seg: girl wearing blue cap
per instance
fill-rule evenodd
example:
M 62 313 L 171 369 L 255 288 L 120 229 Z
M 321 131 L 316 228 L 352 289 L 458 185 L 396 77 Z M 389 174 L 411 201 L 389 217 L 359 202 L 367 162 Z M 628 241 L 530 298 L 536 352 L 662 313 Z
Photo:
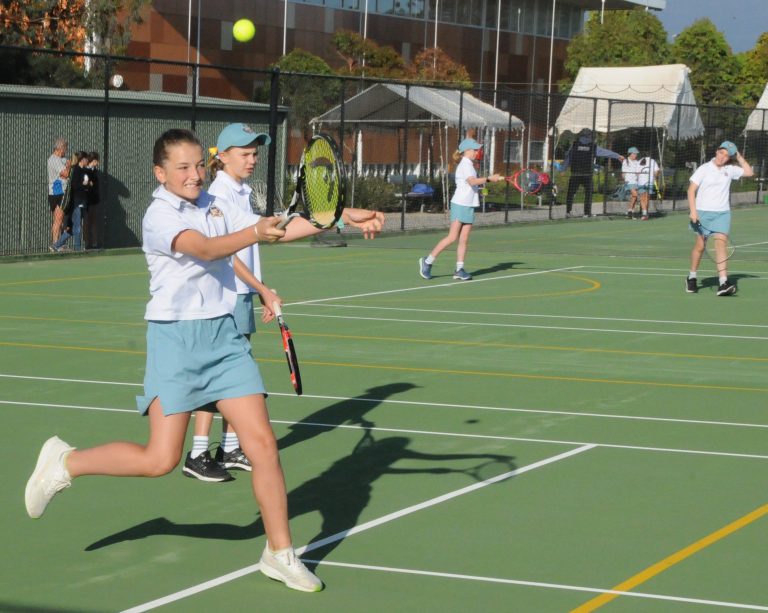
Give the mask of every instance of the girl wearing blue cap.
M 709 234 L 723 234 L 726 238 L 730 231 L 731 216 L 730 209 L 730 194 L 731 182 L 744 177 L 752 177 L 754 173 L 751 166 L 738 151 L 736 145 L 729 141 L 724 141 L 718 148 L 714 157 L 708 162 L 698 167 L 691 177 L 687 193 L 690 212 L 690 220 L 693 225 L 699 221 Z M 724 250 L 722 254 L 717 253 L 719 282 L 716 296 L 726 296 L 735 294 L 737 290 L 736 284 L 728 279 L 725 241 L 716 241 L 716 248 Z M 697 272 L 705 247 L 704 237 L 698 232 L 691 254 L 691 267 L 685 286 L 687 294 L 697 292 Z
M 479 204 L 479 188 L 489 182 L 503 181 L 503 176 L 496 174 L 486 177 L 478 177 L 473 163 L 483 146 L 472 138 L 465 138 L 453 154 L 453 159 L 457 166 L 455 173 L 456 189 L 451 199 L 450 212 L 450 228 L 447 236 L 440 240 L 427 257 L 419 259 L 419 274 L 425 279 L 432 279 L 431 268 L 439 254 L 458 239 L 456 268 L 452 278 L 458 280 L 467 281 L 472 279 L 471 275 L 465 271 L 464 264 L 469 238 L 474 220 L 474 213 Z
M 627 211 L 627 217 L 633 220 L 634 210 L 638 197 L 637 185 L 638 183 L 637 175 L 639 163 L 637 157 L 640 151 L 635 147 L 629 147 L 627 156 L 622 163 L 622 173 L 626 189 L 628 189 L 630 194 Z
M 143 247 L 150 274 L 150 300 L 147 306 L 147 360 L 143 396 L 136 397 L 140 414 L 148 416 L 150 433 L 147 443 L 113 442 L 87 449 L 75 449 L 54 435 L 44 443 L 24 493 L 28 516 L 39 519 L 54 496 L 71 485 L 73 478 L 90 475 L 159 477 L 173 470 L 181 458 L 191 411 L 214 406 L 238 432 L 243 450 L 253 468 L 251 481 L 267 540 L 260 562 L 260 571 L 293 589 L 310 592 L 320 591 L 324 585 L 295 555 L 289 528 L 285 482 L 265 400 L 266 391 L 248 341 L 238 332 L 232 315 L 236 299 L 232 256 L 250 245 L 287 239 L 288 231 L 278 228 L 279 217 L 263 217 L 240 209 L 224 199 L 217 199 L 201 189 L 206 170 L 201 143 L 192 131 L 175 129 L 163 133 L 155 144 L 153 155 L 154 173 L 159 183 L 142 222 Z M 352 210 L 348 220 L 368 234 L 379 232 L 383 218 L 378 214 Z M 291 224 L 295 238 L 300 235 L 301 224 Z

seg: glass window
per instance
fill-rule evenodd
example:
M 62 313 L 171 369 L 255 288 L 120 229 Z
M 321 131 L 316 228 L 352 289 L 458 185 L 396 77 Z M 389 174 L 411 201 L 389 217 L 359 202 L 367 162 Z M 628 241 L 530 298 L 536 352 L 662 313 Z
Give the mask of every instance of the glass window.
M 423 18 L 425 14 L 425 4 L 424 0 L 411 0 L 411 16 L 415 18 Z
M 472 0 L 471 12 L 469 22 L 471 25 L 478 26 L 482 26 L 483 10 L 483 0 Z
M 343 3 L 343 8 L 348 9 L 354 10 L 358 10 L 360 8 L 358 0 L 344 0 Z
M 332 8 L 341 8 L 342 6 L 342 1 L 340 0 L 324 0 L 325 7 L 326 6 Z
M 410 4 L 409 0 L 395 0 L 394 5 L 394 14 L 402 16 L 406 16 L 410 14 Z
M 489 28 L 495 28 L 496 24 L 498 5 L 497 0 L 488 0 L 486 10 L 486 21 L 485 25 Z M 504 23 L 502 20 L 502 28 L 504 28 Z M 502 7 L 502 13 L 504 10 Z
M 394 0 L 376 0 L 376 12 L 384 14 L 394 14 Z M 369 4 L 369 9 L 371 8 Z
M 439 21 L 451 23 L 456 23 L 457 17 L 457 0 L 440 0 L 439 7 L 440 12 Z

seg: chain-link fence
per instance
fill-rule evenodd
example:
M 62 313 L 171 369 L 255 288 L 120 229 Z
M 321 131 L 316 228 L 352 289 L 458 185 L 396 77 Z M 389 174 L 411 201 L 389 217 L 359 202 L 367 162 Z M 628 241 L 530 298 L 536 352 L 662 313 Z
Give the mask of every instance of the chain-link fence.
M 103 248 L 137 246 L 141 239 L 141 220 L 155 186 L 151 160 L 152 143 L 162 131 L 176 126 L 195 129 L 205 147 L 214 145 L 218 133 L 226 123 L 244 122 L 272 136 L 272 144 L 263 151 L 252 180 L 255 210 L 266 212 L 281 210 L 292 196 L 296 169 L 305 143 L 314 130 L 328 132 L 340 143 L 348 173 L 347 201 L 358 206 L 387 211 L 387 231 L 446 228 L 457 143 L 469 135 L 486 144 L 477 173 L 511 176 L 525 167 L 548 172 L 553 182 L 536 195 L 523 195 L 508 182 L 494 183 L 484 191 L 476 224 L 493 224 L 564 218 L 569 185 L 577 171 L 565 163 L 578 132 L 559 129 L 561 115 L 578 101 L 583 124 L 592 129 L 595 145 L 625 156 L 631 146 L 659 166 L 653 177 L 653 213 L 687 210 L 686 190 L 692 170 L 710 158 L 722 140 L 733 140 L 756 170 L 756 178 L 740 181 L 733 191 L 733 204 L 762 202 L 768 152 L 768 111 L 658 103 L 645 100 L 584 99 L 515 90 L 463 90 L 331 75 L 313 75 L 131 58 L 61 54 L 66 59 L 89 64 L 88 87 L 64 89 L 0 83 L 0 142 L 6 154 L 0 177 L 0 210 L 7 225 L 0 241 L 0 255 L 42 253 L 49 248 L 53 219 L 48 203 L 49 183 L 45 164 L 58 137 L 68 140 L 70 150 L 98 151 L 101 161 L 98 203 L 86 218 L 89 241 Z M 591 213 L 604 215 L 625 214 L 628 196 L 618 160 L 599 156 L 589 165 L 586 180 L 591 186 Z M 581 189 L 570 199 L 574 215 L 584 212 L 586 189 Z M 692 115 L 700 128 L 694 134 L 680 132 Z

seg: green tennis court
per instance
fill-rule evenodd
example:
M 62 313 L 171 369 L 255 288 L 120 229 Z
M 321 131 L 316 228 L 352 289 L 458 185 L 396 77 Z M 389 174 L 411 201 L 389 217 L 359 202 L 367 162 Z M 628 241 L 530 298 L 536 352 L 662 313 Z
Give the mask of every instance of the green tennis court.
M 232 483 L 211 484 L 185 478 L 179 470 L 159 479 L 81 478 L 58 496 L 40 521 L 26 517 L 22 493 L 42 442 L 54 433 L 80 448 L 119 438 L 143 442 L 148 426 L 135 412 L 134 397 L 142 388 L 148 274 L 141 253 L 25 259 L 0 266 L 0 399 L 5 435 L 0 451 L 3 507 L 0 611 L 53 612 L 260 610 L 367 611 L 674 612 L 727 609 L 768 610 L 764 565 L 768 528 L 768 321 L 768 212 L 758 207 L 733 211 L 735 253 L 728 266 L 740 289 L 734 297 L 717 298 L 713 265 L 702 264 L 698 294 L 683 292 L 693 236 L 682 213 L 643 222 L 611 218 L 475 229 L 466 266 L 476 279 L 466 284 L 452 280 L 453 251 L 438 258 L 429 282 L 418 277 L 417 262 L 443 234 L 391 234 L 372 241 L 350 239 L 348 248 L 314 249 L 309 242 L 261 249 L 266 281 L 281 293 L 299 355 L 306 395 L 297 398 L 292 391 L 276 325 L 262 326 L 251 340 L 270 393 L 269 404 L 286 474 L 294 543 L 327 586 L 319 595 L 300 594 L 262 576 L 255 567 L 265 542 L 247 474 L 238 472 Z

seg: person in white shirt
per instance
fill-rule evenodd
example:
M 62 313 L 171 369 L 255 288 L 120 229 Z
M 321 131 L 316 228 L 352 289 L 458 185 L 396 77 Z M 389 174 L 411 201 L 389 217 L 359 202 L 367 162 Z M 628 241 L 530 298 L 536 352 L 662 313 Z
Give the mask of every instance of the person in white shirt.
M 652 157 L 643 157 L 639 162 L 637 168 L 637 190 L 639 195 L 641 208 L 641 221 L 648 221 L 649 217 L 649 208 L 650 196 L 654 194 L 656 180 L 660 170 L 657 162 Z
M 439 241 L 427 257 L 419 259 L 419 274 L 425 279 L 432 279 L 431 267 L 440 253 L 458 239 L 456 268 L 452 278 L 459 280 L 466 281 L 473 279 L 464 269 L 464 264 L 469 238 L 474 220 L 475 209 L 479 206 L 479 188 L 489 182 L 503 181 L 503 176 L 496 174 L 486 177 L 478 177 L 473 163 L 483 146 L 472 138 L 465 138 L 453 154 L 453 159 L 457 166 L 455 173 L 456 189 L 450 201 L 450 228 L 447 236 Z
M 708 236 L 720 234 L 727 239 L 730 229 L 731 218 L 730 207 L 730 190 L 732 181 L 745 177 L 752 177 L 754 172 L 751 166 L 738 151 L 736 145 L 730 141 L 724 141 L 718 148 L 713 159 L 698 167 L 691 177 L 687 194 L 688 198 L 690 222 L 693 226 L 700 223 L 703 232 L 697 231 L 694 245 L 691 254 L 691 268 L 686 280 L 685 288 L 687 293 L 697 293 L 697 272 L 705 247 L 704 233 Z M 726 249 L 726 240 L 716 240 L 718 267 L 718 285 L 717 296 L 726 296 L 735 294 L 737 290 L 736 284 L 728 279 Z
M 639 163 L 637 157 L 640 151 L 635 147 L 630 147 L 627 154 L 622 163 L 622 174 L 626 189 L 628 189 L 630 194 L 627 211 L 627 217 L 632 220 L 634 213 L 634 209 L 638 198 L 637 181 L 637 174 Z
M 145 445 L 124 441 L 112 442 L 88 449 L 75 449 L 54 435 L 44 443 L 25 491 L 25 505 L 29 517 L 40 518 L 56 493 L 70 486 L 73 479 L 86 475 L 159 477 L 172 471 L 179 463 L 192 410 L 214 406 L 237 430 L 243 450 L 253 467 L 252 486 L 268 541 L 260 560 L 260 570 L 269 577 L 284 582 L 289 588 L 310 592 L 320 591 L 324 584 L 304 566 L 294 552 L 289 526 L 285 482 L 266 404 L 264 384 L 247 339 L 237 331 L 232 314 L 236 300 L 235 271 L 231 262 L 232 254 L 257 243 L 287 240 L 317 231 L 310 224 L 291 224 L 292 235 L 278 227 L 280 217 L 262 217 L 211 196 L 201 189 L 206 168 L 201 144 L 192 131 L 175 129 L 167 131 L 156 141 L 153 154 L 154 174 L 160 184 L 142 222 L 143 247 L 150 274 L 150 299 L 144 316 L 147 321 L 147 359 L 143 396 L 137 396 L 137 409 L 149 419 L 149 439 Z M 350 208 L 345 220 L 369 234 L 379 232 L 383 223 L 382 214 Z
M 247 212 L 252 212 L 250 197 L 253 189 L 245 182 L 251 177 L 258 161 L 258 147 L 268 145 L 271 141 L 269 135 L 256 132 L 246 124 L 238 123 L 226 126 L 218 136 L 216 146 L 209 148 L 208 172 L 212 182 L 207 191 L 219 200 L 224 200 Z M 193 447 L 186 456 L 182 469 L 184 475 L 206 482 L 225 482 L 234 479 L 227 469 L 251 471 L 251 465 L 241 448 L 237 434 L 226 419 L 222 419 L 222 438 L 213 457 L 209 450 L 210 431 L 213 421 L 213 413 L 209 411 L 196 411 L 195 416 Z M 245 266 L 247 273 L 254 276 L 251 284 L 245 282 L 236 276 L 235 281 L 237 298 L 233 314 L 237 330 L 248 340 L 256 330 L 253 295 L 257 294 L 262 304 L 262 321 L 267 324 L 273 317 L 272 304 L 281 302 L 277 295 L 263 284 L 258 243 L 241 250 L 233 256 L 233 265 L 239 267 Z

